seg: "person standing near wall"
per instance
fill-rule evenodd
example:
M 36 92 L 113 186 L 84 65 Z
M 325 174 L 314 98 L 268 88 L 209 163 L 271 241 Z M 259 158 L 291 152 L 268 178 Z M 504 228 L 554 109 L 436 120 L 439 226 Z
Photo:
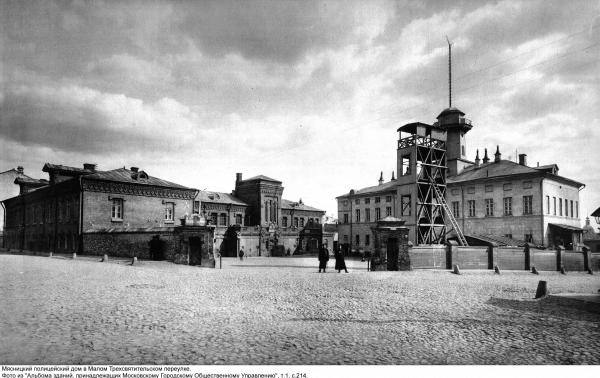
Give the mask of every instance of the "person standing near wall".
M 329 254 L 328 250 L 324 247 L 320 247 L 322 248 L 319 251 L 318 260 L 319 258 L 319 273 L 320 273 L 322 269 L 325 274 L 326 271 L 326 266 L 329 259 Z
M 243 247 L 242 247 L 239 252 L 239 256 L 240 260 L 243 260 L 244 252 Z
M 335 254 L 336 263 L 335 264 L 335 268 L 340 274 L 341 270 L 343 270 L 347 273 L 349 273 L 346 266 L 345 261 L 343 254 L 339 251 L 336 251 Z

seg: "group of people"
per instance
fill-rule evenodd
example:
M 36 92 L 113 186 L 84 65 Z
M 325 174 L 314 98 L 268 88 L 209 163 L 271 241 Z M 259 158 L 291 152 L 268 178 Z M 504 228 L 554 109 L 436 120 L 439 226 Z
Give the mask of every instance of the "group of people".
M 322 247 L 319 251 L 319 257 L 318 255 L 319 263 L 319 273 L 323 272 L 324 274 L 326 271 L 327 263 L 329 260 L 329 252 L 326 247 Z M 345 261 L 343 254 L 339 251 L 335 251 L 334 256 L 336 261 L 335 264 L 335 269 L 340 273 L 342 269 L 347 273 L 349 273 L 346 266 Z

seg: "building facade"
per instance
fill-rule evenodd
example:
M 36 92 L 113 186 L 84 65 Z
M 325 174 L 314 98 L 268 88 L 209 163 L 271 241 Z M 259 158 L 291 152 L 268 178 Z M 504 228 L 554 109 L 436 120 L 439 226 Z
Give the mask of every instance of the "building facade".
M 323 243 L 323 233 L 315 231 L 322 228 L 322 219 L 324 211 L 304 204 L 301 199 L 296 202 L 282 198 L 284 188 L 281 181 L 262 175 L 255 176 L 244 180 L 241 173 L 236 173 L 235 188 L 231 194 L 211 192 L 200 192 L 196 202 L 203 214 L 215 227 L 215 248 L 224 256 L 238 256 L 241 249 L 245 256 L 278 256 L 305 253 L 316 253 Z
M 465 169 L 459 174 L 448 178 L 447 202 L 464 233 L 473 237 L 491 237 L 498 236 L 548 247 L 564 246 L 568 250 L 582 243 L 579 210 L 579 191 L 585 186 L 579 182 L 557 175 L 557 168 L 551 169 L 544 167 L 528 167 L 525 155 L 521 155 L 520 164 L 502 159 L 498 148 L 493 161 L 474 165 Z
M 339 247 L 344 254 L 363 254 L 367 251 L 372 251 L 374 247 L 372 236 L 372 228 L 376 226 L 378 221 L 388 216 L 396 217 L 398 213 L 397 181 L 392 172 L 392 179 L 388 182 L 384 182 L 383 177 L 383 173 L 381 173 L 378 185 L 356 190 L 350 190 L 349 193 L 336 197 L 338 208 L 338 223 L 337 227 Z
M 48 184 L 32 189 L 26 189 L 31 184 L 18 179 L 14 181 L 21 186 L 21 195 L 3 201 L 7 214 L 5 248 L 56 253 L 75 253 L 160 259 L 167 259 L 188 264 L 191 257 L 198 265 L 206 265 L 211 258 L 213 240 L 212 229 L 204 227 L 196 228 L 178 229 L 184 222 L 179 219 L 193 213 L 194 199 L 199 191 L 151 176 L 135 167 L 129 169 L 123 168 L 107 171 L 98 171 L 94 164 L 85 164 L 83 168 L 70 167 L 46 163 L 43 169 L 49 176 Z
M 19 194 L 21 188 L 29 189 L 44 184 L 44 182 L 39 180 L 34 179 L 24 174 L 24 170 L 22 166 L 17 167 L 0 173 L 0 201 L 13 197 Z M 3 205 L 0 205 L 0 246 L 4 245 L 3 233 L 5 221 L 5 209 Z M 15 185 L 15 180 L 18 180 L 24 183 L 30 183 L 30 186 L 24 185 L 26 186 Z

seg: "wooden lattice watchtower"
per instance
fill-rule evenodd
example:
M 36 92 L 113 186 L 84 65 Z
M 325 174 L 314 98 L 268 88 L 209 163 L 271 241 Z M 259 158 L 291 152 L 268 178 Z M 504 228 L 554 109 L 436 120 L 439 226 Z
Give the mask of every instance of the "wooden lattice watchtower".
M 397 153 L 398 159 L 398 208 L 397 214 L 406 221 L 406 225 L 409 229 L 409 240 L 415 240 L 417 244 L 440 244 L 445 242 L 446 231 L 444 206 L 438 194 L 443 198 L 446 191 L 446 130 L 436 125 L 430 125 L 418 122 L 405 125 L 398 129 L 399 137 Z

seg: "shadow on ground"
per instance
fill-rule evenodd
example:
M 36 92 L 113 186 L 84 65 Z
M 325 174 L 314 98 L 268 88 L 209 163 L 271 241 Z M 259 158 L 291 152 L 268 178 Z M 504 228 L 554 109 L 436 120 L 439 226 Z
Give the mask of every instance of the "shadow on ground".
M 589 311 L 584 307 L 571 306 L 562 304 L 551 298 L 545 298 L 537 300 L 533 299 L 529 300 L 519 300 L 491 297 L 486 303 L 500 308 L 518 311 L 521 311 L 540 314 L 541 316 L 548 315 L 555 317 L 562 318 L 566 320 L 572 320 L 574 319 L 588 321 L 596 321 L 600 320 L 600 316 L 597 314 Z

